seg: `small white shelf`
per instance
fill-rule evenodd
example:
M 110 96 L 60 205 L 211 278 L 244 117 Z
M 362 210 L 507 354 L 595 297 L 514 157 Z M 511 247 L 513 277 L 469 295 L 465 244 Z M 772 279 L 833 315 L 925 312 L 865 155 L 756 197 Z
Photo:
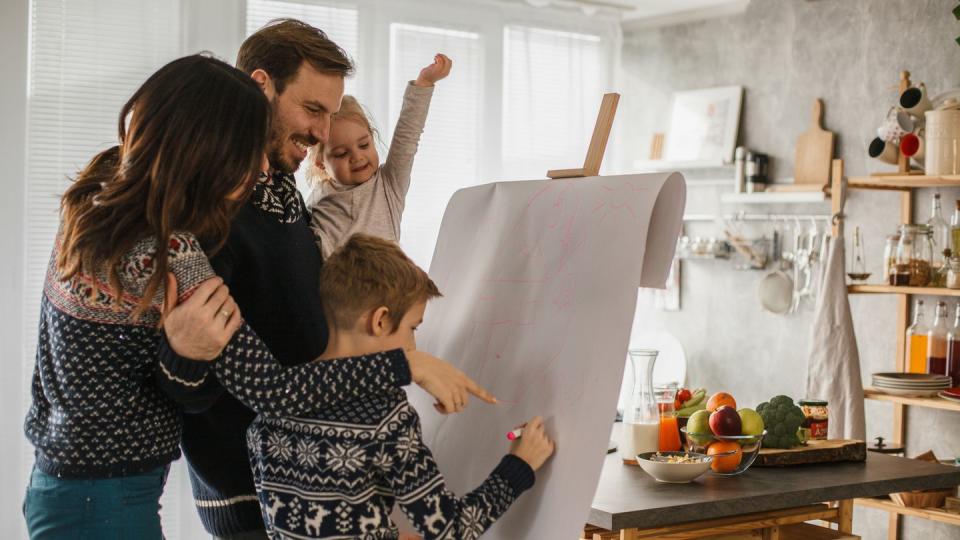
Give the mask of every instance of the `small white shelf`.
M 655 160 L 636 160 L 633 165 L 637 172 L 660 172 L 711 169 L 719 169 L 732 168 L 734 164 L 720 160 L 696 161 L 677 161 Z
M 725 203 L 748 204 L 768 204 L 779 203 L 783 204 L 806 203 L 821 203 L 829 200 L 829 198 L 824 192 L 815 191 L 813 192 L 770 192 L 748 193 L 730 193 L 721 195 L 721 201 Z

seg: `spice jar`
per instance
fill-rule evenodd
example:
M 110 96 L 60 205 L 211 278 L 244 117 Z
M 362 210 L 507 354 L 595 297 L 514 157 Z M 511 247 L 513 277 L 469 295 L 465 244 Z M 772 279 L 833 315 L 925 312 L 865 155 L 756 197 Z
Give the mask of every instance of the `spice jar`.
M 906 224 L 900 226 L 900 238 L 897 248 L 896 261 L 891 281 L 891 285 L 919 287 L 927 286 L 931 282 L 932 239 L 929 228 L 925 225 L 910 225 Z
M 827 439 L 828 425 L 828 402 L 824 400 L 805 399 L 798 402 L 804 414 L 805 418 L 802 427 L 810 430 L 810 439 L 817 440 L 823 440 Z
M 895 267 L 896 261 L 897 246 L 900 238 L 899 234 L 887 236 L 883 256 L 883 279 L 886 279 L 892 285 L 894 285 L 892 273 Z
M 960 289 L 960 259 L 956 258 L 952 258 L 947 260 L 947 274 L 945 286 L 951 289 Z

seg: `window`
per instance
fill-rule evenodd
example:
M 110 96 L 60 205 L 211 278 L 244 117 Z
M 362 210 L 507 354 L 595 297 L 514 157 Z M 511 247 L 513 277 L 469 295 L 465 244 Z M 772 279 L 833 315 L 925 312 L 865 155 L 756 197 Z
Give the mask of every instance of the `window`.
M 580 167 L 593 129 L 605 81 L 604 58 L 606 51 L 599 36 L 566 32 L 523 26 L 507 26 L 504 33 L 502 148 L 503 171 L 510 173 L 510 179 L 527 178 L 543 178 L 548 169 Z
M 25 208 L 26 232 L 23 340 L 24 388 L 28 388 L 35 360 L 40 301 L 43 281 L 59 222 L 59 199 L 72 177 L 98 152 L 117 142 L 118 116 L 123 104 L 151 73 L 180 54 L 179 0 L 32 0 L 30 21 Z M 171 473 L 163 503 L 163 521 L 169 538 L 190 537 L 178 535 L 183 512 L 193 512 L 192 501 L 184 509 L 180 491 L 190 492 L 182 472 L 175 469 Z M 32 448 L 24 453 L 23 471 L 28 471 L 33 461 Z
M 427 122 L 414 163 L 410 188 L 403 217 L 401 244 L 409 256 L 423 268 L 428 268 L 445 206 L 450 197 L 457 189 L 479 183 L 478 171 L 480 139 L 483 127 L 480 117 L 483 78 L 481 40 L 479 34 L 446 29 L 392 23 L 390 53 L 390 134 L 398 118 L 406 85 L 418 76 L 420 70 L 431 62 L 436 53 L 442 52 L 455 60 L 451 76 L 437 84 L 439 88 L 432 100 Z

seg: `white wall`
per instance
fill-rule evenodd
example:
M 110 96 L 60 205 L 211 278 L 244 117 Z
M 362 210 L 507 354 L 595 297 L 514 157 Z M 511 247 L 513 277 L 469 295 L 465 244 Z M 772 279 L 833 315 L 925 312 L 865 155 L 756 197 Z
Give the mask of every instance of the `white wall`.
M 28 375 L 21 370 L 22 346 L 22 317 L 23 245 L 24 231 L 23 224 L 25 165 L 25 132 L 27 77 L 28 20 L 29 0 L 4 0 L 0 5 L 0 72 L 0 148 L 0 161 L 4 168 L 3 194 L 0 198 L 0 270 L 0 355 L 3 367 L 0 385 L 0 434 L 0 458 L 4 464 L 0 471 L 0 523 L 4 524 L 3 536 L 8 538 L 25 535 L 21 511 L 24 481 L 22 468 L 13 464 L 19 464 L 26 447 L 22 433 L 24 393 L 28 391 Z

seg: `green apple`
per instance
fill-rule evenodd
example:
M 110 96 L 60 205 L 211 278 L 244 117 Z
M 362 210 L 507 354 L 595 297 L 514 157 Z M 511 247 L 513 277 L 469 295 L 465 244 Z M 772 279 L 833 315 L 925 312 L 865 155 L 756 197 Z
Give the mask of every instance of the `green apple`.
M 686 425 L 687 438 L 700 445 L 708 444 L 712 439 L 712 433 L 709 424 L 709 420 L 710 412 L 705 410 L 698 410 L 690 416 Z
M 757 412 L 752 409 L 747 408 L 743 408 L 738 410 L 742 426 L 742 435 L 758 435 L 762 434 L 765 426 L 762 417 Z

